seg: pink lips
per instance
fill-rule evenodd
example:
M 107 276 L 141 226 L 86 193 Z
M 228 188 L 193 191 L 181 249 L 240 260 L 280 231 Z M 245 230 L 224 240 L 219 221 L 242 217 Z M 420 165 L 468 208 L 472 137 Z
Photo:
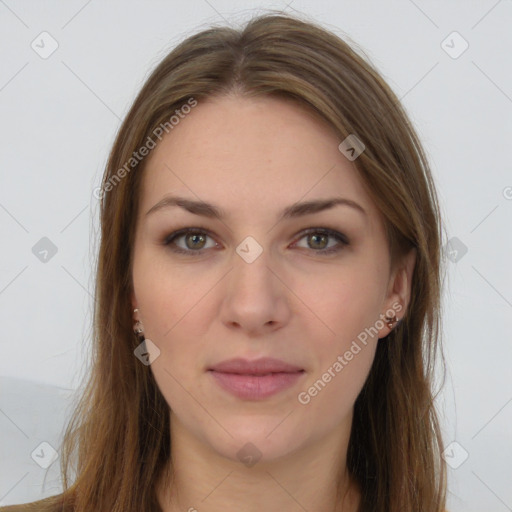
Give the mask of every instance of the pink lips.
M 220 386 L 234 395 L 242 399 L 255 400 L 266 398 L 291 386 L 305 373 L 303 369 L 280 360 L 271 358 L 262 358 L 252 361 L 238 358 L 222 362 L 211 367 L 209 371 Z

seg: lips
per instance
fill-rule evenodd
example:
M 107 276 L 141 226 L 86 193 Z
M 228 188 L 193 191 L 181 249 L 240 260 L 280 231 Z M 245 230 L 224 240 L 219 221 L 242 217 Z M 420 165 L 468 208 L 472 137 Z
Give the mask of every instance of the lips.
M 211 367 L 208 372 L 220 387 L 239 399 L 253 401 L 266 399 L 295 385 L 305 375 L 305 370 L 299 367 L 277 359 L 269 358 L 262 358 L 252 361 L 238 358 L 222 362 Z
M 254 375 L 261 376 L 276 373 L 295 373 L 304 371 L 301 367 L 287 363 L 281 360 L 272 358 L 262 358 L 251 361 L 240 358 L 233 359 L 227 360 L 210 367 L 209 370 L 218 372 L 245 375 Z

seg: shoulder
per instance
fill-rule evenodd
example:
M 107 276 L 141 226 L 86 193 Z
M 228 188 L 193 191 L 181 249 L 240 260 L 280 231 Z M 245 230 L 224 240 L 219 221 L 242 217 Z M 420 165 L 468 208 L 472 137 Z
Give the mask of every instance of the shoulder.
M 62 504 L 62 500 L 54 496 L 45 499 L 23 504 L 11 505 L 0 507 L 0 512 L 73 512 L 72 507 L 64 507 Z
M 35 505 L 36 504 L 30 503 L 26 503 L 28 504 L 11 505 L 3 507 L 0 507 L 0 512 L 27 512 L 34 511 L 36 510 Z
M 34 512 L 38 509 L 34 503 L 26 503 L 28 504 L 11 505 L 3 507 L 0 507 L 0 512 L 30 512 L 34 511 Z

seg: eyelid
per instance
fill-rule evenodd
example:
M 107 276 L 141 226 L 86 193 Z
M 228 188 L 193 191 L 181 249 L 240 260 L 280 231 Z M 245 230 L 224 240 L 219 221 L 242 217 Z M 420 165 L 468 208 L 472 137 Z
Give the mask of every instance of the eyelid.
M 165 242 L 169 241 L 179 236 L 193 232 L 194 233 L 203 233 L 209 236 L 213 237 L 212 232 L 207 228 L 200 226 L 195 226 L 191 227 L 187 227 L 178 229 L 168 234 L 164 239 Z
M 188 227 L 182 228 L 172 232 L 164 238 L 163 245 L 166 246 L 172 246 L 175 240 L 181 237 L 190 233 L 204 234 L 211 238 L 215 241 L 215 238 L 210 230 L 204 227 L 200 226 L 196 226 L 192 227 Z M 204 253 L 207 249 L 193 250 L 189 250 L 183 249 L 177 246 L 175 246 L 170 249 L 177 253 L 195 255 L 200 255 Z
M 341 242 L 348 245 L 350 242 L 347 236 L 343 233 L 335 229 L 326 226 L 322 227 L 317 227 L 307 228 L 299 232 L 296 236 L 300 236 L 299 240 L 305 236 L 309 234 L 319 233 L 327 235 L 337 239 Z
M 292 244 L 292 247 L 309 234 L 323 234 L 337 240 L 338 244 L 336 246 L 326 249 L 309 249 L 312 253 L 316 253 L 325 255 L 335 253 L 340 251 L 346 246 L 350 245 L 350 240 L 344 233 L 332 228 L 319 226 L 315 227 L 306 228 L 300 231 L 294 236 L 295 240 Z M 190 233 L 204 234 L 213 239 L 218 244 L 214 235 L 209 229 L 202 226 L 195 226 L 182 228 L 172 232 L 164 238 L 163 246 L 172 246 L 174 241 L 179 238 Z M 216 248 L 192 250 L 183 249 L 175 245 L 170 247 L 173 252 L 195 256 L 204 254 L 208 250 Z M 304 249 L 309 250 L 306 248 L 299 248 Z

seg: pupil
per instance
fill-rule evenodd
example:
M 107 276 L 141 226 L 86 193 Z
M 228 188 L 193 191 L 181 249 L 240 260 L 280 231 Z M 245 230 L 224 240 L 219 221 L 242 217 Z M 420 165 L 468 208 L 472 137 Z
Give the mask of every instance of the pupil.
M 314 244 L 316 244 L 318 240 L 317 239 L 321 238 L 325 243 L 326 235 L 312 235 L 312 237 L 315 241 L 314 240 Z M 324 248 L 325 244 L 322 245 L 323 246 L 319 248 Z
M 189 241 L 192 240 L 192 245 L 193 247 L 197 247 L 198 245 L 194 243 L 197 241 L 201 242 L 201 238 L 204 242 L 204 236 L 196 234 L 192 234 L 188 239 Z

